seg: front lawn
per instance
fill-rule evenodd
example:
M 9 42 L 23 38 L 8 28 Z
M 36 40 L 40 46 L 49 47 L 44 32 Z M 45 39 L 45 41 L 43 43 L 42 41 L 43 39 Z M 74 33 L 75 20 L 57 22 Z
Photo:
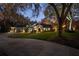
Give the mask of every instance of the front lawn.
M 30 33 L 32 34 L 24 33 L 18 33 L 10 35 L 9 37 L 14 38 L 26 38 L 35 39 L 46 40 L 52 37 L 53 37 L 53 38 L 57 36 L 57 33 L 55 32 L 43 32 L 41 33 Z
M 17 33 L 10 35 L 9 36 L 9 37 L 14 38 L 27 38 L 36 39 L 45 40 L 52 39 L 56 37 L 57 37 L 57 32 L 43 32 L 41 33 Z M 65 32 L 64 31 L 63 36 L 66 37 L 64 38 L 69 40 L 78 39 L 79 35 L 79 32 L 75 32 L 71 33 L 67 32 Z

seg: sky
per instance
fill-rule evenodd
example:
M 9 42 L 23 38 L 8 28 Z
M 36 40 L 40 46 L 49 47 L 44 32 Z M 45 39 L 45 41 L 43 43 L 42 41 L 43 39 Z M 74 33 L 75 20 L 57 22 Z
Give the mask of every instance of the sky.
M 43 19 L 45 18 L 43 11 L 44 11 L 47 5 L 43 4 L 40 4 L 40 5 L 42 8 L 39 13 L 38 17 L 32 17 L 32 15 L 33 11 L 30 9 L 26 9 L 23 13 L 23 11 L 20 13 L 26 17 L 29 17 L 31 21 L 35 21 L 39 22 Z
M 32 18 L 32 13 L 33 13 L 30 9 L 26 10 L 23 12 L 22 13 L 26 18 L 28 16 L 29 17 L 31 21 L 35 21 L 39 22 L 43 19 L 45 18 L 43 11 L 44 11 L 47 6 L 48 5 L 43 3 L 41 4 L 40 4 L 42 8 L 42 9 L 39 14 L 37 18 L 33 17 Z M 77 15 L 76 15 L 79 11 L 78 12 L 76 11 L 77 12 L 74 17 L 73 19 L 78 20 L 79 18 L 79 14 Z
M 24 15 L 24 17 L 29 17 L 31 21 L 35 21 L 39 22 L 43 19 L 45 18 L 44 13 L 43 13 L 45 9 L 47 6 L 47 4 L 45 3 L 40 3 L 41 9 L 39 12 L 39 13 L 38 17 L 33 17 L 32 13 L 33 14 L 34 13 L 31 9 L 27 9 L 27 8 L 23 11 L 19 8 L 17 11 L 17 13 L 21 13 L 19 14 Z M 2 9 L 0 5 L 0 7 L 0 12 Z M 32 10 L 34 7 L 33 5 Z
M 39 17 L 32 17 L 32 11 L 31 10 L 27 10 L 27 11 L 21 13 L 26 17 L 29 17 L 31 21 L 39 21 L 37 22 L 41 21 L 41 19 L 45 18 L 44 14 L 41 10 L 40 12 L 38 16 Z

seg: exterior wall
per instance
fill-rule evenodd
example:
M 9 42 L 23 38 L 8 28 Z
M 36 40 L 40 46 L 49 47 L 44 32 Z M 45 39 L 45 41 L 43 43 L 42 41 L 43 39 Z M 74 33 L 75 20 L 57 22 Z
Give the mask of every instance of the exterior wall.
M 27 33 L 32 33 L 32 32 L 35 32 L 35 33 L 40 33 L 40 32 L 43 32 L 43 29 L 42 26 L 33 26 L 33 27 L 29 27 L 28 29 L 26 29 L 26 27 L 11 27 L 10 33 L 16 33 L 19 32 L 19 33 L 24 33 L 27 32 Z M 26 31 L 27 30 L 27 31 Z
M 20 32 L 24 33 L 25 31 L 25 27 L 11 27 L 11 28 L 10 32 L 13 33 Z

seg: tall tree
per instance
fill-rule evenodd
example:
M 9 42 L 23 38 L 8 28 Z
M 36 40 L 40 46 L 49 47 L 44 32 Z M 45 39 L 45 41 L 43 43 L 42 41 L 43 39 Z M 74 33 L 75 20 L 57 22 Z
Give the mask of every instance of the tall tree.
M 25 20 L 23 17 L 24 16 L 17 13 L 18 9 L 24 10 L 27 4 L 20 4 L 8 3 L 6 3 L 2 4 L 4 3 L 0 4 L 3 8 L 3 12 L 2 13 L 4 17 L 3 16 L 4 19 L 0 21 L 1 30 L 3 30 L 3 32 L 6 32 L 12 24 L 12 21 L 13 19 L 14 21 L 13 22 L 16 21 L 17 21 L 23 24 Z M 21 21 L 23 22 L 20 22 Z
M 51 5 L 54 9 L 55 10 L 58 21 L 58 26 L 59 24 L 58 28 L 59 26 L 58 30 L 58 34 L 60 38 L 62 35 L 62 29 L 63 31 L 62 27 L 63 23 L 66 18 L 66 17 L 68 14 L 68 13 L 70 10 L 72 6 L 72 3 L 64 3 L 60 4 L 62 5 L 61 11 L 62 9 L 61 13 L 57 8 L 57 5 L 53 3 L 48 4 Z
M 26 9 L 31 9 L 33 12 L 32 16 L 33 14 L 33 18 L 34 16 L 38 16 L 39 15 L 40 5 L 41 4 L 35 3 L 36 4 L 26 3 L 4 3 L 0 4 L 2 7 L 3 5 L 3 9 L 4 9 L 2 13 L 3 13 L 4 19 L 2 20 L 0 20 L 1 28 L 3 28 L 3 30 L 7 29 L 8 31 L 8 27 L 11 27 L 7 25 L 10 25 L 10 21 L 15 20 L 17 22 L 18 22 L 23 25 L 25 23 L 25 19 L 24 21 L 25 18 L 23 18 L 24 16 L 19 12 L 23 11 L 23 12 L 28 10 Z M 27 23 L 29 22 L 27 21 L 26 21 Z

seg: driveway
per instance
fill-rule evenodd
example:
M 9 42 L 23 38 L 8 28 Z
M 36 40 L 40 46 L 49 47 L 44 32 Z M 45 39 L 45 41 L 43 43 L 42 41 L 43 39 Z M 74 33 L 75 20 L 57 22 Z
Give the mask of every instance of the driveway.
M 79 57 L 79 50 L 77 49 L 62 45 L 55 43 L 45 41 L 33 39 L 23 39 L 17 38 L 19 39 L 15 38 L 14 39 L 12 38 L 8 38 L 6 34 L 2 34 L 1 36 L 0 34 L 0 55 L 11 56 L 77 56 L 78 55 Z

